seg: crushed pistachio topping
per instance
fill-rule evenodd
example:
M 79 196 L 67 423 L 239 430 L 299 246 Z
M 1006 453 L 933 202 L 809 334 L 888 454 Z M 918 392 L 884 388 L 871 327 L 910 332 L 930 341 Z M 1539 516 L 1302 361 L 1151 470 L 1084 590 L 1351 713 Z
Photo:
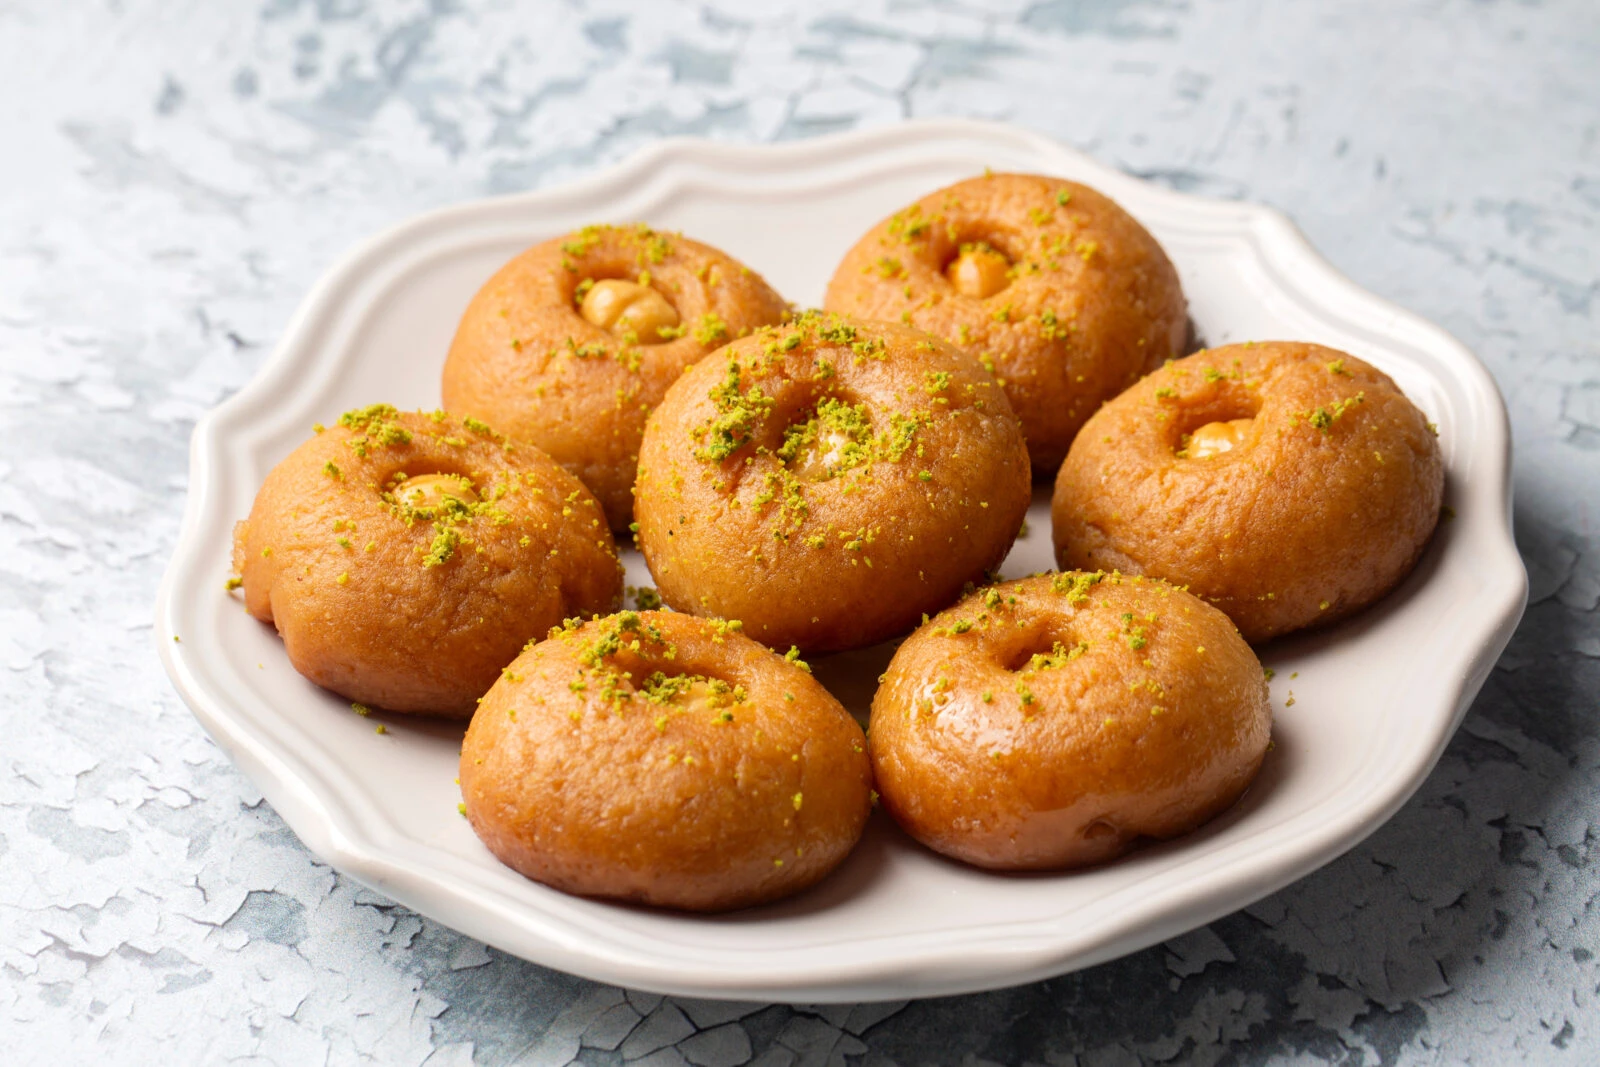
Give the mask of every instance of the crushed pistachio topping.
M 655 626 L 645 624 L 637 612 L 623 611 L 605 620 L 598 634 L 584 645 L 579 654 L 580 662 L 589 667 L 594 667 L 607 657 L 612 656 L 625 649 L 640 650 L 640 634 L 653 639 L 658 643 L 665 644 L 665 637 Z
M 1040 334 L 1044 340 L 1054 340 L 1065 339 L 1070 334 L 1070 326 L 1061 322 L 1053 309 L 1047 309 L 1039 314 Z
M 575 274 L 578 269 L 578 261 L 586 257 L 600 242 L 603 236 L 612 235 L 621 239 L 624 244 L 632 247 L 637 265 L 642 268 L 663 262 L 673 251 L 672 239 L 678 235 L 655 231 L 643 222 L 624 226 L 597 224 L 585 226 L 569 236 L 560 246 L 563 268 Z
M 723 643 L 726 636 L 731 633 L 740 633 L 743 629 L 743 624 L 741 620 L 716 618 L 707 621 L 708 628 L 714 631 L 713 642 L 719 644 Z
M 560 249 L 567 256 L 575 258 L 581 258 L 587 255 L 599 241 L 601 237 L 600 227 L 592 226 L 586 226 L 568 240 L 561 243 Z
M 1334 423 L 1352 407 L 1364 403 L 1364 391 L 1343 400 L 1307 411 L 1297 413 L 1291 417 L 1291 422 L 1303 418 L 1310 425 L 1324 434 L 1329 434 Z
M 1073 606 L 1080 606 L 1088 602 L 1090 590 L 1104 580 L 1106 576 L 1104 572 L 1091 573 L 1058 573 L 1052 577 L 1052 589 L 1059 594 L 1065 595 Z
M 372 448 L 404 445 L 412 442 L 412 433 L 396 422 L 399 412 L 393 405 L 380 403 L 348 411 L 341 415 L 338 421 L 340 425 L 356 432 L 345 442 L 359 458 L 365 458 Z
M 476 435 L 489 437 L 499 440 L 503 440 L 503 435 L 498 434 L 487 424 L 471 416 L 467 416 L 462 419 L 463 426 L 469 431 Z
M 441 565 L 447 562 L 453 557 L 460 542 L 460 533 L 453 528 L 447 527 L 437 531 L 428 552 L 424 556 L 421 564 L 425 567 L 432 567 Z
M 727 323 L 719 316 L 712 312 L 708 312 L 701 316 L 693 330 L 694 339 L 701 344 L 707 346 L 720 345 L 728 339 L 729 333 Z
M 1025 668 L 1029 672 L 1035 672 L 1056 669 L 1084 655 L 1091 648 L 1087 642 L 1080 641 L 1070 647 L 1057 640 L 1049 653 L 1036 653 L 1031 656 Z
M 569 690 L 579 695 L 592 693 L 616 712 L 636 700 L 662 711 L 651 717 L 656 731 L 665 733 L 673 714 L 698 708 L 713 712 L 713 722 L 720 725 L 735 723 L 738 706 L 748 703 L 751 697 L 745 686 L 702 674 L 655 669 L 636 684 L 634 672 L 626 669 L 627 659 L 618 664 L 614 658 L 623 654 L 647 655 L 656 659 L 675 660 L 678 649 L 668 641 L 664 632 L 634 611 L 624 611 L 600 621 L 600 629 L 577 648 L 578 672 L 568 683 Z M 706 620 L 706 629 L 718 632 L 714 640 L 741 627 L 735 620 Z M 573 640 L 580 621 L 573 618 L 551 632 L 554 639 Z M 694 762 L 687 755 L 682 762 Z
M 666 706 L 700 696 L 710 708 L 722 710 L 725 716 L 719 721 L 732 722 L 734 717 L 726 711 L 730 707 L 748 701 L 748 692 L 741 686 L 734 686 L 724 680 L 696 674 L 670 674 L 659 670 L 650 674 L 635 691 L 645 702 L 659 706 Z
M 911 244 L 925 237 L 931 225 L 930 221 L 922 215 L 922 210 L 920 204 L 915 204 L 891 217 L 887 229 L 889 236 Z
M 651 587 L 630 587 L 625 588 L 625 596 L 633 601 L 638 611 L 648 611 L 659 610 L 662 605 L 662 599 L 657 590 Z
M 1148 644 L 1146 628 L 1137 624 L 1133 613 L 1122 613 L 1121 618 L 1123 625 L 1121 635 L 1126 642 L 1129 648 L 1136 651 L 1144 649 Z M 1153 616 L 1147 616 L 1145 621 L 1153 621 Z
M 749 442 L 756 422 L 772 405 L 772 399 L 763 392 L 758 384 L 747 391 L 741 391 L 742 368 L 737 360 L 729 360 L 724 380 L 711 390 L 710 397 L 716 406 L 717 416 L 703 432 L 705 443 L 695 452 L 698 457 L 718 462 L 725 459 Z
M 865 405 L 853 405 L 828 396 L 817 403 L 813 417 L 786 429 L 783 443 L 773 454 L 786 465 L 794 463 L 808 452 L 814 452 L 827 477 L 832 478 L 877 461 L 898 462 L 912 446 L 918 428 L 928 420 L 926 415 L 891 414 L 888 428 L 875 432 Z

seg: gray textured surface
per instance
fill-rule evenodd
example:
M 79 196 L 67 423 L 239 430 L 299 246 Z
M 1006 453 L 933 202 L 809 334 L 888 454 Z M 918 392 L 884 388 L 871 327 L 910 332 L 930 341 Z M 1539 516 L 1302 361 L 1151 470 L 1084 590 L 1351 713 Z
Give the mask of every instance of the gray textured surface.
M 1600 829 L 1600 322 L 1600 10 L 1589 0 L 1276 3 L 1167 0 L 997 3 L 579 4 L 9 0 L 0 4 L 0 416 L 0 1022 L 10 1062 L 539 1063 L 641 1064 L 1012 1063 L 1111 1065 L 1160 1062 L 1593 1063 L 1600 1059 Z M 1481 354 L 1500 380 L 1515 422 L 1518 533 L 1534 584 L 1529 615 L 1447 754 L 1414 801 L 1368 842 L 1311 878 L 1207 929 L 1092 971 L 1020 989 L 941 1001 L 819 1009 L 679 1003 L 598 986 L 506 958 L 357 888 L 317 863 L 202 733 L 168 687 L 153 656 L 149 607 L 178 522 L 192 420 L 247 380 L 318 273 L 350 243 L 420 208 L 575 177 L 667 133 L 763 141 L 948 113 L 1006 119 L 1067 139 L 1118 165 L 1178 187 L 1279 205 L 1355 280 L 1445 325 Z

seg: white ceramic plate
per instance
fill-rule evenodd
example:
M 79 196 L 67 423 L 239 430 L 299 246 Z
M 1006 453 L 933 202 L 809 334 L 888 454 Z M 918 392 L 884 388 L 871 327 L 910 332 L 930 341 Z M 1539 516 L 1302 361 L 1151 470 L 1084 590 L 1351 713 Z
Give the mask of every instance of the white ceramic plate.
M 760 148 L 671 140 L 577 185 L 446 208 L 402 225 L 362 246 L 315 286 L 257 379 L 196 426 L 183 530 L 157 602 L 161 657 L 184 700 L 310 849 L 337 868 L 417 911 L 531 961 L 617 984 L 680 995 L 820 1002 L 946 994 L 1015 984 L 1085 967 L 1163 940 L 1242 907 L 1328 862 L 1384 823 L 1426 777 L 1520 618 L 1527 582 L 1509 532 L 1509 431 L 1503 404 L 1485 368 L 1446 333 L 1359 289 L 1324 263 L 1285 218 L 1262 207 L 1194 198 L 1137 181 L 1043 137 L 995 125 L 939 121 Z M 1299 338 L 1344 348 L 1384 368 L 1439 426 L 1448 472 L 1446 499 L 1455 511 L 1408 582 L 1377 607 L 1328 632 L 1267 647 L 1263 659 L 1274 668 L 1275 747 L 1245 800 L 1199 832 L 1092 871 L 1048 876 L 997 876 L 947 862 L 911 843 L 878 811 L 862 844 L 839 871 L 813 890 L 777 905 L 718 918 L 689 917 L 568 897 L 524 879 L 491 858 L 456 811 L 459 727 L 388 718 L 386 735 L 291 670 L 278 639 L 225 594 L 232 522 L 246 514 L 262 477 L 320 421 L 374 400 L 434 408 L 444 352 L 467 300 L 499 264 L 527 245 L 593 221 L 647 221 L 716 244 L 751 265 L 794 302 L 817 303 L 839 257 L 873 222 L 915 198 L 988 167 L 1065 175 L 1109 193 L 1152 230 L 1178 266 L 1201 337 L 1211 345 L 1244 339 Z M 865 716 L 886 649 L 824 660 L 817 672 L 858 715 Z M 1051 567 L 1048 508 L 1041 495 L 1003 573 L 1011 577 Z M 630 583 L 649 584 L 640 558 L 629 553 Z

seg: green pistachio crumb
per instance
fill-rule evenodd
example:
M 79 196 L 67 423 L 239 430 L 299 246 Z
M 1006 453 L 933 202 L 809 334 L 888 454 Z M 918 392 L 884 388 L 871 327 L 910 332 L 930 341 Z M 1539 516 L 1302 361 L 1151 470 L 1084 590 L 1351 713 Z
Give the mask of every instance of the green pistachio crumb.
M 460 534 L 454 528 L 446 527 L 438 531 L 423 561 L 424 567 L 435 567 L 448 562 L 453 556 L 460 541 Z

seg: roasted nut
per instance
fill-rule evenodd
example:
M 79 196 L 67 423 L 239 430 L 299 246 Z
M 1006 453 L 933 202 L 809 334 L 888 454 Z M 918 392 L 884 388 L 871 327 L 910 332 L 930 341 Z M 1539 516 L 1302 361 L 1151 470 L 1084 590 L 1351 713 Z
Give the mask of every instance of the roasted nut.
M 961 294 L 979 299 L 987 298 L 1007 287 L 1010 282 L 1009 272 L 1011 264 L 1003 254 L 984 243 L 962 246 L 960 254 L 946 268 L 945 273 L 952 286 Z
M 408 478 L 399 484 L 393 492 L 396 499 L 418 510 L 433 510 L 442 506 L 446 498 L 453 498 L 465 504 L 477 503 L 479 499 L 469 479 L 456 474 L 432 473 Z
M 1245 418 L 1205 424 L 1195 430 L 1190 437 L 1186 450 L 1187 458 L 1202 459 L 1230 451 L 1240 444 L 1253 423 L 1253 419 Z
M 667 339 L 659 331 L 677 327 L 680 323 L 678 312 L 656 289 L 617 278 L 596 282 L 584 296 L 579 312 L 587 321 L 606 329 L 615 331 L 632 330 L 642 344 L 655 344 Z

